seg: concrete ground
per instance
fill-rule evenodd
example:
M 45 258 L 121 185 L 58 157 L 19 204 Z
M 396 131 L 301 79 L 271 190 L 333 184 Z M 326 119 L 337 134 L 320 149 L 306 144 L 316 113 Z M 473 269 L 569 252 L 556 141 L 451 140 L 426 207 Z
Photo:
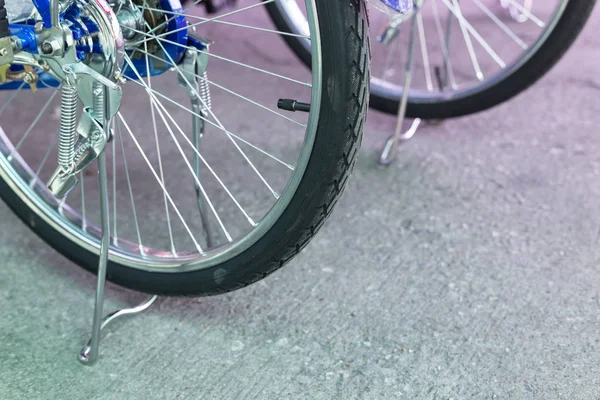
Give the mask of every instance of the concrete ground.
M 143 315 L 116 323 L 104 336 L 101 361 L 93 368 L 82 367 L 75 358 L 89 331 L 95 279 L 51 250 L 1 205 L 0 258 L 0 399 L 411 399 L 600 399 L 600 277 L 599 260 L 600 222 L 600 141 L 597 137 L 600 120 L 599 36 L 600 14 L 597 10 L 581 38 L 560 64 L 534 88 L 510 102 L 482 114 L 425 127 L 403 150 L 397 163 L 385 169 L 376 162 L 379 149 L 395 123 L 391 118 L 372 113 L 360 158 L 347 192 L 329 222 L 304 252 L 288 266 L 259 284 L 224 296 L 202 299 L 162 299 Z M 134 304 L 145 296 L 109 285 L 107 309 Z

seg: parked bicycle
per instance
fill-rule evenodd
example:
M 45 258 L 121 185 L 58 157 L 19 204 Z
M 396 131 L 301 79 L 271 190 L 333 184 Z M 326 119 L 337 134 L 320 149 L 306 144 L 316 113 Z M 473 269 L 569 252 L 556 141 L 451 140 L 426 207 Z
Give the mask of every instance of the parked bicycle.
M 0 196 L 34 232 L 62 254 L 92 272 L 100 272 L 92 342 L 80 355 L 83 362 L 97 357 L 105 273 L 109 280 L 124 287 L 153 294 L 181 296 L 215 295 L 244 287 L 276 271 L 298 254 L 323 225 L 344 189 L 359 151 L 369 94 L 369 60 L 366 7 L 363 1 L 305 1 L 308 32 L 298 37 L 310 42 L 311 71 L 279 65 L 260 66 L 247 59 L 252 50 L 242 54 L 230 45 L 251 31 L 272 49 L 284 45 L 277 36 L 290 34 L 249 22 L 266 4 L 249 2 L 218 16 L 201 17 L 190 14 L 177 0 L 0 0 Z M 88 181 L 96 160 L 99 177 L 98 189 Z
M 99 204 L 95 204 L 83 172 L 108 147 L 113 217 L 108 277 L 112 282 L 140 291 L 170 295 L 210 295 L 241 288 L 280 268 L 302 249 L 317 232 L 343 190 L 355 160 L 362 135 L 369 71 L 366 13 L 362 0 L 340 2 L 306 1 L 309 31 L 302 38 L 311 42 L 312 72 L 292 78 L 283 71 L 262 69 L 223 51 L 233 36 L 211 45 L 208 39 L 187 32 L 192 28 L 206 36 L 209 22 L 221 29 L 212 32 L 259 31 L 266 37 L 280 32 L 243 24 L 245 15 L 264 5 L 252 3 L 227 13 L 232 19 L 194 17 L 181 8 L 178 1 L 61 1 L 35 0 L 31 3 L 8 0 L 6 6 L 15 12 L 8 29 L 3 31 L 0 48 L 7 52 L 0 60 L 3 69 L 0 116 L 0 195 L 31 228 L 53 247 L 89 271 L 96 271 L 102 235 L 97 222 Z M 252 138 L 229 123 L 232 115 L 243 113 L 260 122 L 264 138 Z M 270 88 L 269 102 L 264 104 L 252 99 L 252 94 L 234 86 L 260 79 Z M 211 68 L 228 68 L 241 79 L 218 83 L 210 78 Z M 60 100 L 60 124 L 52 119 L 51 110 Z M 212 90 L 229 103 L 217 106 Z M 210 151 L 225 157 L 225 164 L 211 158 Z M 270 148 L 268 139 L 276 135 L 282 138 Z M 155 187 L 154 196 L 146 196 L 145 186 Z M 182 85 L 180 91 L 164 90 L 174 85 Z M 208 235 L 206 226 L 212 225 L 215 238 Z M 328 84 L 336 87 L 336 95 L 329 94 Z M 164 154 L 177 155 L 166 162 Z M 160 215 L 148 215 L 159 207 Z
M 589 17 L 596 0 L 415 0 L 416 26 L 414 63 L 406 113 L 408 118 L 443 119 L 476 113 L 504 102 L 528 88 L 548 72 L 562 57 L 578 36 Z M 391 16 L 371 11 L 372 49 L 371 107 L 387 113 L 397 114 L 402 97 L 406 74 L 406 63 L 410 49 L 410 15 Z M 310 65 L 310 43 L 298 36 L 307 33 L 305 11 L 300 1 L 294 0 L 277 0 L 266 5 L 277 29 L 294 34 L 285 36 L 285 40 L 303 63 Z

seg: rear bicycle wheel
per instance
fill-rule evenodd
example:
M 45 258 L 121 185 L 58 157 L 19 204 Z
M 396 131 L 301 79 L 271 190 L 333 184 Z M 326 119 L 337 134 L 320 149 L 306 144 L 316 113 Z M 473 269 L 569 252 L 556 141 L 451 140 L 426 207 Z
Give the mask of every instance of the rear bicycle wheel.
M 444 119 L 476 113 L 503 103 L 525 90 L 546 74 L 561 58 L 573 43 L 583 28 L 595 4 L 595 0 L 425 0 L 418 23 L 418 39 L 415 49 L 415 62 L 412 88 L 409 94 L 407 116 L 411 118 Z M 401 23 L 399 35 L 387 45 L 379 43 L 373 45 L 373 54 L 371 86 L 371 108 L 391 114 L 397 114 L 401 97 L 407 48 L 408 26 L 404 31 Z M 301 35 L 306 29 L 304 10 L 297 0 L 278 0 L 266 6 L 277 29 Z M 285 40 L 295 53 L 306 65 L 310 65 L 310 43 L 295 36 L 286 36 Z M 377 37 L 390 21 L 389 17 L 373 9 L 370 15 L 373 38 Z
M 240 38 L 233 30 L 259 32 L 272 49 L 278 45 L 277 32 L 260 27 L 262 4 L 243 5 L 226 19 L 184 13 L 207 37 L 222 38 L 210 48 L 208 75 L 203 82 L 211 84 L 213 108 L 202 121 L 206 127 L 199 148 L 192 137 L 193 111 L 189 104 L 188 87 L 177 89 L 179 66 L 169 65 L 173 73 L 128 82 L 123 89 L 123 104 L 115 123 L 115 138 L 109 145 L 108 157 L 111 210 L 111 244 L 107 278 L 114 283 L 143 292 L 166 295 L 212 295 L 238 289 L 267 276 L 291 260 L 319 230 L 344 189 L 358 153 L 368 101 L 369 60 L 366 12 L 363 1 L 333 2 L 308 0 L 313 59 L 313 74 L 302 68 L 289 67 L 285 62 L 260 65 L 253 49 L 233 43 Z M 57 163 L 52 156 L 56 143 L 58 91 L 42 88 L 34 94 L 21 85 L 17 91 L 0 91 L 0 195 L 16 214 L 51 246 L 89 271 L 96 272 L 100 243 L 98 195 L 93 174 L 81 176 L 81 184 L 63 201 L 56 199 L 44 185 Z M 311 102 L 310 113 L 286 113 L 276 108 L 277 100 L 286 96 Z M 211 245 L 198 208 L 197 189 L 209 219 L 220 239 Z M 147 34 L 148 42 L 158 50 L 167 42 L 159 36 Z M 136 54 L 150 64 L 153 56 L 147 47 Z M 199 161 L 202 173 L 198 175 L 192 160 Z M 250 130 L 251 123 L 260 124 L 260 129 Z M 254 85 L 270 90 L 259 92 Z

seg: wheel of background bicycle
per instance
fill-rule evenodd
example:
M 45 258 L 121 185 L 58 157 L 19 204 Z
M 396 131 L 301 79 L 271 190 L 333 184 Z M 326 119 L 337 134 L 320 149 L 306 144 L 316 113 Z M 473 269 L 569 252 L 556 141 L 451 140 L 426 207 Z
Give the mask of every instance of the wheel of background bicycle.
M 510 62 L 505 62 L 505 67 L 486 75 L 483 81 L 479 81 L 440 91 L 435 89 L 435 71 L 430 67 L 429 82 L 420 82 L 428 89 L 417 89 L 414 80 L 408 102 L 407 116 L 412 118 L 435 119 L 444 119 L 472 114 L 491 108 L 508 100 L 525 90 L 547 73 L 561 58 L 573 43 L 583 28 L 596 0 L 552 0 L 556 5 L 546 21 L 537 17 L 534 10 L 530 12 L 531 18 L 524 18 L 519 22 L 510 20 L 511 13 L 495 13 L 492 6 L 484 4 L 481 0 L 473 0 L 469 3 L 461 2 L 460 7 L 465 8 L 471 3 L 471 7 L 481 14 L 472 13 L 472 19 L 461 13 L 472 29 L 464 27 L 474 48 L 482 43 L 471 33 L 478 30 L 478 23 L 493 25 L 496 40 L 504 40 L 499 47 L 504 47 L 506 42 L 526 45 L 527 49 Z M 377 58 L 376 51 L 382 45 L 373 43 L 371 90 L 371 108 L 391 114 L 397 114 L 402 91 L 404 59 L 398 61 L 399 67 L 396 82 L 392 84 L 384 79 L 378 77 L 378 69 L 383 58 Z M 302 11 L 294 0 L 277 0 L 268 3 L 267 9 L 272 20 L 279 30 L 297 34 L 304 30 Z M 441 8 L 458 21 L 458 17 L 449 10 L 456 4 L 449 0 L 426 0 L 422 10 L 425 17 L 428 9 L 433 16 L 430 21 L 438 34 L 438 58 L 444 58 L 444 45 L 439 32 L 447 32 L 449 17 L 444 28 L 440 23 Z M 304 64 L 310 65 L 309 43 L 295 36 L 285 36 L 287 44 Z M 385 15 L 375 10 L 369 10 L 372 30 L 377 30 L 376 18 L 385 19 Z M 458 40 L 464 40 L 465 35 L 459 23 L 455 23 Z M 415 59 L 424 54 L 419 39 L 415 47 Z M 550 7 L 550 2 L 536 1 L 533 6 Z M 447 52 L 451 65 L 453 52 L 451 47 Z M 408 29 L 399 34 L 406 40 Z M 481 33 L 480 38 L 487 42 L 489 37 Z M 510 35 L 516 32 L 520 44 Z M 420 69 L 412 75 L 417 77 L 422 73 Z M 505 0 L 510 4 L 516 4 L 516 0 Z M 482 26 L 482 32 L 492 28 Z M 466 59 L 470 58 L 465 54 L 464 49 L 461 53 Z M 423 25 L 422 33 L 426 31 L 427 25 Z M 423 56 L 422 71 L 426 64 Z M 386 58 L 391 57 L 391 49 Z M 428 44 L 425 51 L 432 47 Z M 433 59 L 429 53 L 427 59 Z M 436 36 L 430 33 L 429 38 Z M 499 52 L 495 47 L 496 56 Z M 464 47 L 468 49 L 465 40 Z
M 182 180 L 179 174 L 190 164 L 171 158 L 161 166 L 161 152 L 178 153 L 166 140 L 155 148 L 150 129 L 143 130 L 143 124 L 156 114 L 161 116 L 177 110 L 177 103 L 160 106 L 163 97 L 153 96 L 156 106 L 145 111 L 145 118 L 133 120 L 127 112 L 128 103 L 172 87 L 172 82 L 153 78 L 154 84 L 132 81 L 125 83 L 122 111 L 116 123 L 113 151 L 108 153 L 111 195 L 111 243 L 107 278 L 118 285 L 148 293 L 175 296 L 206 296 L 236 290 L 259 280 L 280 268 L 300 252 L 322 226 L 345 187 L 359 151 L 369 95 L 369 41 L 365 6 L 362 0 L 336 1 L 307 0 L 307 6 L 311 8 L 311 29 L 315 55 L 311 83 L 304 84 L 300 75 L 283 79 L 283 75 L 253 67 L 244 73 L 244 80 L 280 79 L 271 91 L 298 89 L 293 94 L 308 93 L 311 105 L 310 113 L 282 114 L 270 107 L 239 100 L 246 110 L 232 100 L 225 103 L 227 113 L 263 113 L 252 121 L 260 121 L 262 135 L 250 141 L 234 134 L 231 128 L 207 132 L 202 139 L 222 138 L 226 144 L 238 143 L 225 153 L 217 146 L 208 146 L 204 156 L 213 167 L 205 175 L 218 174 L 219 161 L 230 175 L 243 145 L 248 157 L 239 163 L 247 168 L 244 178 L 263 182 L 271 191 L 261 184 L 229 206 L 239 213 L 235 215 L 213 211 L 212 223 L 220 227 L 221 243 L 208 249 L 194 228 L 200 227 L 193 176 Z M 71 260 L 92 272 L 97 270 L 99 242 L 97 195 L 88 181 L 97 182 L 94 176 L 81 175 L 82 182 L 62 203 L 49 193 L 42 178 L 51 160 L 48 129 L 54 118 L 48 112 L 58 91 L 41 89 L 34 95 L 23 90 L 0 92 L 0 114 L 10 115 L 0 127 L 0 195 L 13 211 L 46 242 Z M 214 183 L 222 199 L 233 199 L 246 182 L 222 172 L 221 181 Z M 270 129 L 269 115 L 306 132 L 305 136 L 283 135 L 275 136 Z M 25 133 L 14 122 L 39 104 L 43 106 Z M 263 149 L 264 142 L 284 155 L 298 149 L 297 162 L 290 164 Z M 239 8 L 243 23 L 260 21 L 262 13 L 254 14 L 248 9 Z M 278 166 L 289 172 L 277 183 L 268 172 Z M 223 24 L 203 25 L 205 30 L 233 29 L 232 21 Z M 240 220 L 242 210 L 246 218 L 236 231 L 227 222 Z M 27 110 L 13 99 L 23 94 L 27 97 Z M 165 209 L 150 208 L 151 201 L 164 201 Z M 127 157 L 138 153 L 145 158 L 137 164 Z M 273 43 L 280 43 L 272 31 L 257 31 L 274 38 Z M 234 82 L 240 74 L 226 73 L 227 80 Z M 292 66 L 297 73 L 310 74 L 306 69 Z M 218 114 L 217 97 L 213 96 L 213 111 Z M 259 220 L 254 213 L 266 209 L 265 216 Z M 217 210 L 228 205 L 224 200 L 214 205 Z M 127 97 L 128 91 L 142 86 L 139 92 Z M 261 200 L 249 208 L 246 203 L 255 198 Z M 299 114 L 307 123 L 289 119 Z M 210 53 L 215 55 L 219 48 L 214 43 Z M 133 131 L 147 134 L 136 139 Z M 132 211 L 127 217 L 122 211 L 127 207 Z M 175 223 L 179 215 L 183 226 L 178 227 Z M 188 210 L 182 207 L 190 204 L 197 206 Z M 45 155 L 34 151 L 43 147 Z M 238 99 L 249 100 L 238 92 Z M 148 173 L 154 163 L 153 177 Z M 222 125 L 229 126 L 225 115 Z M 210 190 L 208 178 L 204 190 Z M 142 115 L 136 108 L 132 115 Z M 39 134 L 34 141 L 29 134 Z M 161 38 L 151 35 L 158 44 Z M 159 185 L 161 190 L 148 189 Z M 232 64 L 226 62 L 217 69 Z M 180 95 L 188 96 L 183 88 Z M 284 71 L 287 63 L 281 62 Z

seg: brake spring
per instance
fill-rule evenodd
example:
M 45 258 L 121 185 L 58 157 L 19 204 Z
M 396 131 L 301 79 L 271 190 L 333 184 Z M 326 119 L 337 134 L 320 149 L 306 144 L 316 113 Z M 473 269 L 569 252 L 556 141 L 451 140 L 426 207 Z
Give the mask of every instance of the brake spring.
M 69 171 L 72 167 L 75 155 L 75 139 L 78 104 L 78 100 L 77 87 L 68 82 L 63 85 L 61 93 L 61 108 L 60 131 L 60 135 L 58 155 L 58 161 L 59 165 L 65 172 Z
M 199 87 L 199 93 L 202 105 L 201 104 L 201 109 L 203 113 L 207 113 L 211 110 L 212 106 L 212 102 L 210 90 L 210 86 L 208 78 L 208 74 L 205 70 L 200 80 Z

